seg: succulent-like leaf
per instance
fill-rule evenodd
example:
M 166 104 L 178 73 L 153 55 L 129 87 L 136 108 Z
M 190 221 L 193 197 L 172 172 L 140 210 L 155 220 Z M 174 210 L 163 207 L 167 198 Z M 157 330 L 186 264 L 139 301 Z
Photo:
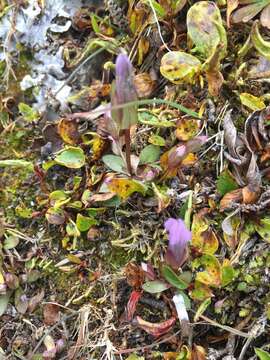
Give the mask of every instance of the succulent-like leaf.
M 172 51 L 167 53 L 162 57 L 160 69 L 161 74 L 167 79 L 173 83 L 177 84 L 182 83 L 193 83 L 195 76 L 199 74 L 201 69 L 201 62 L 194 56 L 181 51 Z
M 198 53 L 203 59 L 207 59 L 215 50 L 218 45 L 222 43 L 223 49 L 220 55 L 222 59 L 226 55 L 227 43 L 227 38 L 225 29 L 223 26 L 221 15 L 219 10 L 215 3 L 210 1 L 200 1 L 191 6 L 187 14 L 187 21 L 188 35 L 195 47 L 192 51 Z
M 270 60 L 270 41 L 268 41 L 264 40 L 260 33 L 259 28 L 259 22 L 257 21 L 256 20 L 253 24 L 251 32 L 251 38 L 253 45 L 259 53 L 267 59 Z

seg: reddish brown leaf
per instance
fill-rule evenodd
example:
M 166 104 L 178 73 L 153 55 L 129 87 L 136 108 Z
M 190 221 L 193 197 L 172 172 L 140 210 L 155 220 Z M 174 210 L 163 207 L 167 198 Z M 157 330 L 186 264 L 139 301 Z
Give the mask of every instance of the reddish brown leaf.
M 134 323 L 148 333 L 155 337 L 160 337 L 160 336 L 169 332 L 175 323 L 176 319 L 175 317 L 171 317 L 171 318 L 163 322 L 157 323 L 153 323 L 146 321 L 139 316 L 136 316 L 134 320 L 135 320 Z
M 255 203 L 258 199 L 260 195 L 261 191 L 260 188 L 252 187 L 251 185 L 247 185 L 249 186 L 246 186 L 242 189 L 243 201 L 244 204 L 251 204 Z
M 45 304 L 43 311 L 43 313 L 44 321 L 45 325 L 52 325 L 59 321 L 60 317 L 60 310 L 58 305 L 49 303 L 51 304 Z
M 238 203 L 242 202 L 243 198 L 242 189 L 236 189 L 226 194 L 222 199 L 220 203 L 220 210 L 223 211 L 227 208 L 230 208 L 233 203 Z
M 125 273 L 127 280 L 128 284 L 132 287 L 136 289 L 141 288 L 142 285 L 144 281 L 145 276 L 144 272 L 141 267 L 133 263 L 128 263 L 126 267 L 125 268 Z

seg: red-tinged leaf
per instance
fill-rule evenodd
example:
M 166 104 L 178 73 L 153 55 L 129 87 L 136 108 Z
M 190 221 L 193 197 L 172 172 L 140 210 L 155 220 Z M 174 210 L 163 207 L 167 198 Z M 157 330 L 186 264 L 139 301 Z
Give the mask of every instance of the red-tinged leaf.
M 126 319 L 127 321 L 131 321 L 133 317 L 136 310 L 136 307 L 139 300 L 141 296 L 141 292 L 134 290 L 133 290 L 131 294 L 127 305 L 126 312 Z
M 157 323 L 153 323 L 146 321 L 139 316 L 136 316 L 134 320 L 134 324 L 135 324 L 141 328 L 149 334 L 157 338 L 166 333 L 169 332 L 175 323 L 176 319 L 175 317 L 171 317 L 171 318 L 163 322 Z

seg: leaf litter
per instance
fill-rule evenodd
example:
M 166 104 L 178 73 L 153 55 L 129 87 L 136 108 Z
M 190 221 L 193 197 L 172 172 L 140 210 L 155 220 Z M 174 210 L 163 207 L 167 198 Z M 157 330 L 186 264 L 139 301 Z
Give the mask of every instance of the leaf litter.
M 270 355 L 269 330 L 269 233 L 270 229 L 269 68 L 269 1 L 210 1 L 154 0 L 125 2 L 120 0 L 54 1 L 28 1 L 15 2 L 1 1 L 0 6 L 0 74 L 1 78 L 0 111 L 1 150 L 0 165 L 0 240 L 0 320 L 1 324 L 0 357 L 16 359 L 202 359 L 268 359 Z

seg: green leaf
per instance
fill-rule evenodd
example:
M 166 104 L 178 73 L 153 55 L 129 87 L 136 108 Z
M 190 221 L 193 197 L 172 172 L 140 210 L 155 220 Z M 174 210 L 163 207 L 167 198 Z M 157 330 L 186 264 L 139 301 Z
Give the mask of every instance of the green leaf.
M 265 217 L 261 219 L 260 218 L 259 223 L 255 223 L 255 229 L 260 236 L 267 242 L 270 243 L 270 217 Z
M 0 295 L 0 317 L 4 314 L 8 305 L 9 300 L 11 293 L 9 292 L 3 295 Z
M 110 169 L 116 172 L 123 173 L 125 172 L 125 164 L 123 160 L 120 156 L 112 155 L 104 155 L 102 158 L 103 161 L 106 166 Z
M 263 350 L 258 348 L 254 348 L 256 354 L 260 360 L 270 360 L 270 354 L 267 352 Z
M 222 269 L 221 278 L 221 283 L 222 287 L 224 287 L 231 283 L 234 278 L 235 274 L 235 272 L 232 266 L 228 264 L 229 265 L 222 265 L 221 271 Z
M 168 266 L 163 266 L 162 269 L 162 274 L 165 279 L 172 285 L 177 288 L 177 289 L 182 290 L 186 289 L 188 286 L 188 284 L 184 281 Z
M 98 223 L 95 219 L 91 217 L 87 217 L 80 214 L 78 214 L 77 217 L 76 221 L 76 225 L 79 230 L 80 231 L 85 232 L 83 231 L 88 231 L 90 227 L 97 224 Z
M 158 117 L 157 117 L 149 112 L 139 112 L 138 116 L 139 122 L 143 124 L 152 126 L 157 127 L 166 127 L 164 128 L 171 127 L 175 127 L 175 125 L 173 122 L 166 120 L 159 120 Z
M 69 197 L 68 196 L 64 191 L 60 190 L 57 190 L 50 193 L 49 197 L 51 205 L 53 205 L 55 209 L 56 208 L 60 207 L 66 204 L 70 201 L 71 198 Z
M 253 111 L 261 110 L 265 108 L 266 107 L 264 103 L 260 98 L 248 93 L 241 93 L 240 96 L 241 103 Z
M 131 354 L 131 356 L 130 354 L 126 360 L 145 360 L 145 358 L 137 355 L 135 354 Z
M 93 13 L 91 13 L 91 22 L 92 28 L 96 34 L 100 33 L 100 29 L 98 24 L 96 15 Z
M 270 41 L 265 41 L 261 35 L 259 31 L 259 21 L 257 20 L 258 21 L 254 21 L 251 32 L 251 38 L 253 46 L 254 46 L 259 53 L 261 55 L 267 59 L 270 60 Z
M 158 17 L 162 18 L 165 17 L 166 13 L 165 9 L 155 0 L 147 0 L 142 1 L 148 5 L 150 5 L 149 2 L 151 1 L 151 4 L 153 7 Z
M 9 250 L 15 248 L 19 243 L 20 239 L 17 237 L 12 235 L 8 237 L 4 240 L 4 244 L 3 246 L 5 250 Z
M 224 196 L 225 194 L 234 190 L 238 188 L 238 186 L 236 182 L 228 170 L 224 170 L 219 176 L 217 180 L 217 191 L 218 191 L 220 195 Z
M 16 216 L 17 214 L 18 216 L 26 219 L 30 219 L 32 216 L 32 212 L 31 208 L 28 208 L 23 205 L 18 205 L 15 209 Z
M 188 36 L 192 41 L 195 47 L 192 51 L 197 53 L 204 59 L 208 59 L 215 51 L 218 45 L 222 45 L 222 51 L 219 56 L 220 59 L 224 58 L 226 54 L 227 46 L 227 40 L 226 31 L 224 27 L 219 9 L 214 2 L 206 1 L 199 1 L 192 5 L 189 9 L 187 15 L 187 22 Z
M 143 284 L 142 286 L 143 290 L 149 293 L 154 294 L 162 292 L 168 289 L 168 285 L 163 282 L 159 280 L 152 280 L 154 281 L 149 281 Z
M 200 316 L 201 315 L 202 315 L 211 303 L 211 298 L 208 298 L 204 300 L 199 306 L 197 310 L 194 318 L 194 322 L 197 322 L 199 320 Z
M 38 111 L 32 108 L 28 105 L 24 103 L 19 103 L 18 107 L 20 112 L 25 120 L 30 122 L 33 121 L 38 120 L 40 116 L 39 115 Z
M 166 144 L 166 142 L 164 138 L 156 134 L 153 134 L 149 137 L 148 142 L 154 145 L 161 146 L 165 146 Z
M 68 224 L 66 226 L 66 231 L 68 236 L 71 236 L 76 237 L 80 236 L 80 232 L 76 224 L 70 219 Z
M 58 164 L 64 166 L 68 168 L 76 169 L 80 168 L 85 165 L 85 156 L 83 150 L 80 148 L 73 147 L 69 147 L 58 153 L 54 161 Z
M 8 160 L 9 159 L 5 160 L 0 160 L 0 168 L 3 167 L 11 166 L 18 167 L 22 167 L 30 171 L 33 171 L 34 169 L 34 167 L 32 163 L 28 161 L 16 159 L 12 159 Z
M 161 62 L 160 71 L 163 77 L 164 77 L 173 83 L 177 84 L 186 83 L 193 83 L 195 77 L 200 73 L 201 69 L 201 62 L 194 56 L 190 54 L 186 53 L 182 51 L 171 51 L 162 56 Z
M 181 294 L 184 300 L 185 305 L 186 309 L 186 310 L 190 310 L 191 308 L 191 301 L 188 295 L 182 291 L 178 291 L 179 294 Z
M 159 159 L 160 153 L 160 147 L 155 145 L 147 145 L 142 151 L 140 154 L 140 164 L 146 164 L 153 163 Z

